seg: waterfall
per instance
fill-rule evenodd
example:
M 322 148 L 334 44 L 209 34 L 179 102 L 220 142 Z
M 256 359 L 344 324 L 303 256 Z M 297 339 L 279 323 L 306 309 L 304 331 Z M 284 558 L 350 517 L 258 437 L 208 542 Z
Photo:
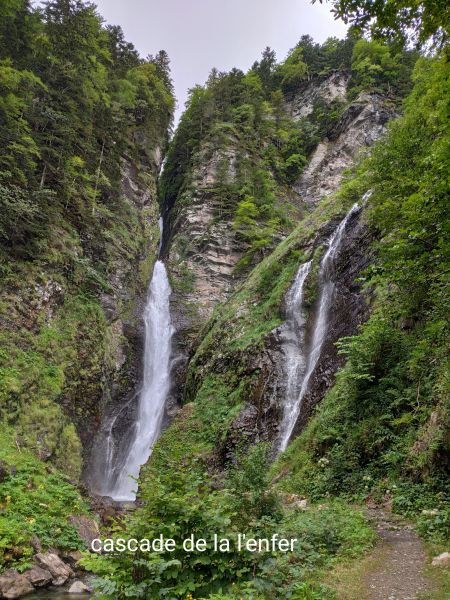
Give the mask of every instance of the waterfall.
M 300 266 L 293 284 L 286 296 L 286 321 L 283 332 L 283 345 L 286 358 L 286 365 L 287 381 L 283 419 L 281 425 L 281 432 L 288 431 L 296 409 L 297 402 L 299 395 L 302 377 L 306 368 L 306 357 L 303 351 L 304 347 L 304 332 L 305 321 L 302 310 L 303 300 L 303 292 L 304 284 L 310 272 L 312 264 L 312 260 Z
M 328 317 L 333 298 L 335 285 L 335 263 L 340 251 L 346 228 L 349 221 L 360 209 L 359 205 L 355 203 L 327 241 L 327 249 L 321 261 L 318 276 L 318 284 L 319 295 L 315 317 L 312 327 L 311 341 L 305 353 L 304 325 L 302 313 L 303 286 L 311 267 L 311 261 L 301 266 L 293 285 L 287 294 L 287 329 L 293 333 L 297 348 L 293 350 L 292 344 L 285 345 L 287 372 L 287 385 L 284 412 L 280 430 L 279 451 L 286 449 L 300 413 L 303 398 L 308 390 L 309 383 L 321 356 L 322 347 L 328 331 L 329 321 Z M 292 311 L 298 315 L 293 316 Z
M 114 485 L 113 489 L 108 494 L 116 500 L 134 500 L 136 496 L 136 479 L 139 475 L 141 466 L 146 463 L 160 432 L 166 398 L 169 392 L 170 382 L 169 374 L 170 368 L 171 340 L 174 330 L 171 323 L 169 308 L 169 300 L 171 292 L 166 270 L 163 261 L 157 260 L 154 267 L 144 314 L 145 334 L 143 383 L 138 402 L 137 418 L 134 427 L 133 436 L 126 459 Z

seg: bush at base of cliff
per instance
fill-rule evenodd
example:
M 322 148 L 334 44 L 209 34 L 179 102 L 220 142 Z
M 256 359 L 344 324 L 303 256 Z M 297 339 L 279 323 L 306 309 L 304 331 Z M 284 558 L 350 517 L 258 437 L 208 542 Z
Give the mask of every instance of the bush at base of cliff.
M 236 600 L 268 600 L 274 598 L 287 598 L 333 600 L 333 593 L 321 584 L 322 570 L 339 560 L 353 556 L 371 545 L 373 536 L 362 515 L 342 503 L 330 503 L 304 511 L 294 508 L 282 509 L 279 496 L 268 486 L 268 449 L 266 444 L 258 444 L 246 454 L 239 455 L 227 475 L 215 473 L 210 462 L 211 446 L 205 442 L 192 405 L 186 405 L 171 427 L 164 433 L 142 475 L 139 499 L 142 504 L 115 533 L 117 538 L 151 539 L 160 535 L 177 540 L 176 551 L 160 553 L 120 553 L 97 556 L 86 556 L 82 564 L 100 577 L 96 585 L 102 598 L 145 598 L 149 597 Z M 270 538 L 274 532 L 285 538 L 298 538 L 300 543 L 292 554 L 238 552 L 236 544 L 238 533 L 245 533 L 247 537 Z M 223 553 L 216 550 L 209 543 L 207 553 L 185 553 L 179 542 L 192 534 L 210 541 L 213 533 L 231 540 L 230 551 Z
M 0 569 L 12 567 L 23 569 L 34 552 L 32 544 L 40 543 L 43 549 L 56 548 L 71 550 L 84 548 L 84 544 L 75 529 L 69 523 L 69 516 L 87 514 L 88 508 L 77 489 L 59 471 L 43 463 L 25 448 L 21 448 L 14 433 L 10 428 L 0 425 Z

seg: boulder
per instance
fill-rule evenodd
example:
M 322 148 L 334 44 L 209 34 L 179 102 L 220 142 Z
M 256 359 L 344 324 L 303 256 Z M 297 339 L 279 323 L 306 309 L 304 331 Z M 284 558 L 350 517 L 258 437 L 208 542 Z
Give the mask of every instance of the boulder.
M 90 593 L 91 590 L 82 581 L 78 580 L 75 580 L 77 581 L 73 582 L 68 591 L 68 593 L 73 594 Z
M 35 559 L 38 565 L 49 571 L 52 576 L 52 584 L 56 586 L 64 585 L 69 578 L 74 576 L 73 570 L 60 559 L 55 553 L 48 552 L 46 553 L 40 553 L 36 554 Z
M 83 555 L 79 550 L 77 550 L 73 551 L 65 552 L 62 556 L 63 559 L 73 570 L 80 569 L 82 568 L 78 565 L 78 562 L 82 559 Z
M 47 585 L 51 583 L 52 579 L 52 575 L 49 571 L 38 566 L 34 566 L 33 568 L 24 572 L 24 575 L 28 580 L 34 587 L 42 587 Z
M 93 519 L 83 516 L 76 516 L 72 515 L 69 519 L 71 524 L 77 531 L 80 537 L 86 544 L 87 548 L 91 549 L 91 544 L 93 540 L 99 537 L 99 528 L 97 522 Z
M 446 566 L 450 565 L 450 552 L 445 552 L 433 558 L 432 563 L 433 566 Z
M 30 543 L 36 553 L 38 553 L 42 551 L 42 547 L 39 537 L 34 534 L 33 534 L 30 540 Z
M 16 599 L 31 593 L 34 589 L 33 587 L 26 577 L 15 570 L 9 570 L 0 575 L 0 597 L 6 599 Z

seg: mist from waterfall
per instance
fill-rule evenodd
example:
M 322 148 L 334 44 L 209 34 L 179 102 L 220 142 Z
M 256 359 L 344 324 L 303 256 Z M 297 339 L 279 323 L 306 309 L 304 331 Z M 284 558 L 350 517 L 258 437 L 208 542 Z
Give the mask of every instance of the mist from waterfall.
M 315 370 L 320 358 L 323 345 L 329 329 L 329 313 L 333 299 L 335 287 L 335 265 L 344 238 L 347 225 L 352 216 L 360 211 L 359 205 L 355 203 L 327 241 L 327 249 L 321 261 L 317 283 L 319 294 L 309 344 L 305 344 L 305 326 L 303 314 L 303 288 L 311 267 L 311 262 L 301 265 L 295 280 L 286 297 L 287 313 L 286 325 L 289 333 L 284 335 L 288 341 L 285 345 L 287 381 L 283 420 L 281 424 L 278 450 L 282 451 L 286 449 L 298 419 L 304 397 L 307 393 L 311 377 Z M 296 346 L 292 346 L 292 339 L 296 342 Z

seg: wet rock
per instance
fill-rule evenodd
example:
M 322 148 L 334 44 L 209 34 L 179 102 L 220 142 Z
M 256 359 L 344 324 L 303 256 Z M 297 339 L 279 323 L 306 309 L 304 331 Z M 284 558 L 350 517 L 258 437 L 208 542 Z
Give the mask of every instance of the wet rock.
M 66 553 L 63 554 L 63 558 L 66 563 L 73 569 L 81 569 L 81 568 L 78 564 L 81 559 L 83 558 L 83 554 L 80 551 L 76 550 L 74 551 L 70 551 Z
M 432 563 L 433 566 L 446 566 L 450 565 L 450 552 L 445 552 L 433 558 Z
M 70 522 L 77 531 L 82 540 L 85 542 L 89 549 L 93 540 L 99 537 L 99 528 L 97 522 L 93 519 L 83 516 L 76 516 L 72 515 L 69 519 Z
M 75 594 L 90 593 L 91 591 L 89 587 L 85 585 L 82 581 L 78 580 L 77 580 L 73 582 L 68 591 L 69 594 Z
M 25 570 L 24 575 L 28 580 L 34 587 L 43 587 L 51 583 L 52 579 L 52 575 L 49 571 L 38 566 L 36 566 L 26 571 Z
M 0 575 L 0 597 L 6 599 L 13 599 L 20 598 L 32 592 L 34 588 L 25 576 L 19 573 L 15 570 L 10 570 Z
M 49 552 L 45 553 L 39 553 L 34 557 L 39 566 L 49 571 L 52 576 L 52 584 L 56 586 L 62 586 L 70 578 L 74 576 L 73 570 L 60 559 L 55 553 Z

